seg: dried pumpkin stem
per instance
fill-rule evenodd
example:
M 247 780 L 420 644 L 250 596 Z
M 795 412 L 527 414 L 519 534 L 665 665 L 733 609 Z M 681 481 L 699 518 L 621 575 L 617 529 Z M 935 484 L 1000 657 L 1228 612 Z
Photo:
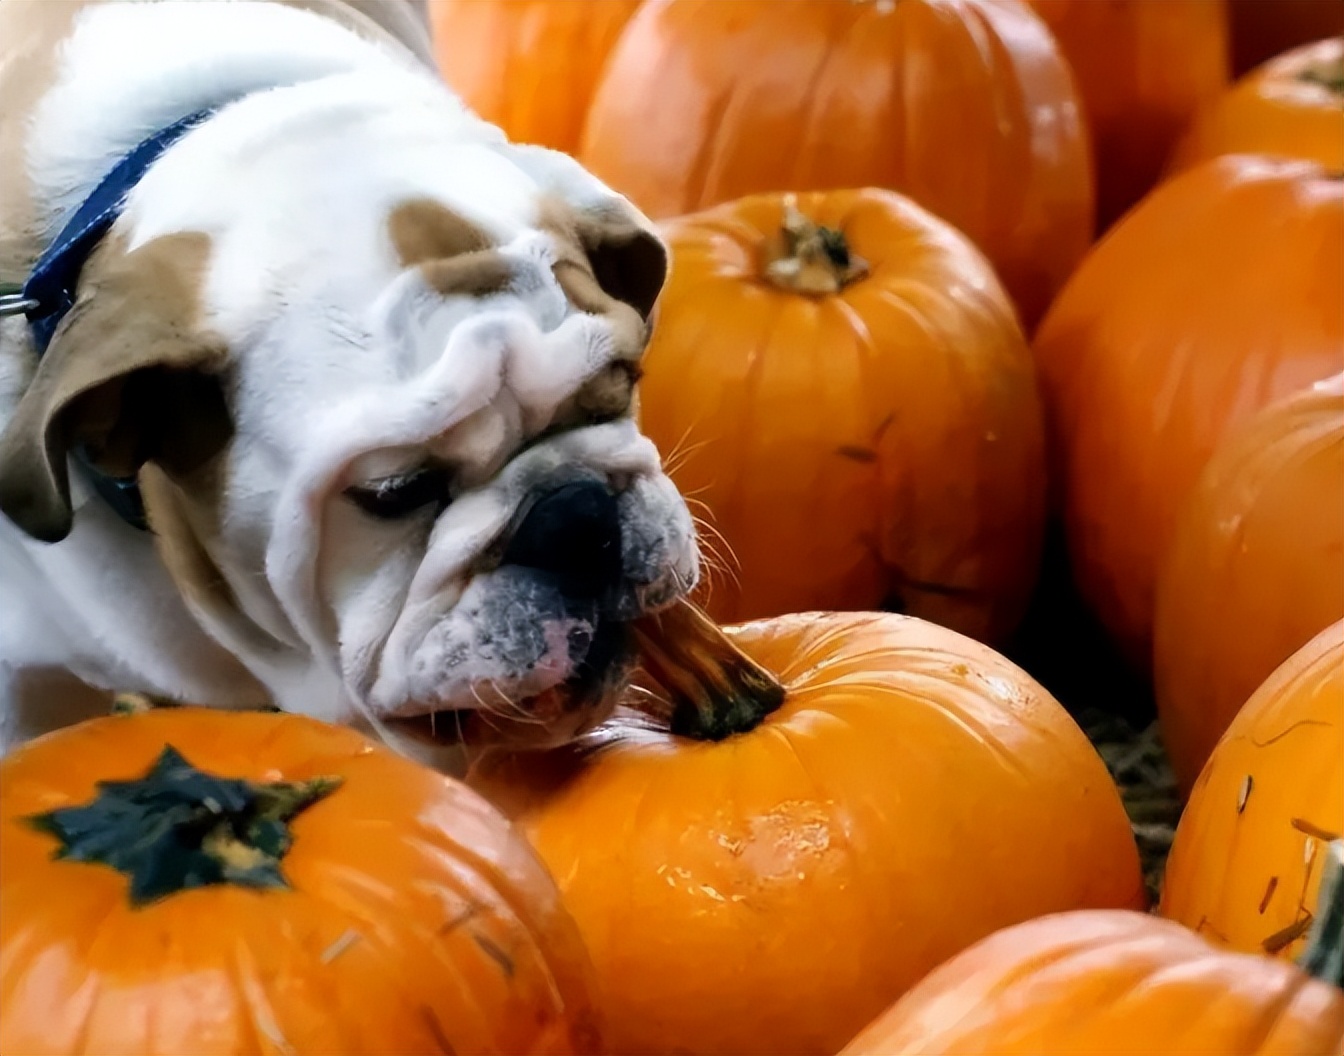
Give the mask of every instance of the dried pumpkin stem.
M 1302 70 L 1297 76 L 1300 81 L 1318 85 L 1336 95 L 1344 96 L 1344 58 L 1339 59 L 1310 66 Z
M 1318 908 L 1310 930 L 1306 949 L 1299 961 L 1300 966 L 1312 976 L 1344 989 L 1344 840 L 1336 839 L 1327 846 L 1319 890 Z
M 674 734 L 700 740 L 716 741 L 754 728 L 783 702 L 786 690 L 772 673 L 744 653 L 698 606 L 684 598 L 663 612 L 638 621 L 633 628 L 646 672 L 664 689 L 672 706 L 670 726 Z
M 790 292 L 821 296 L 837 293 L 849 284 L 867 275 L 870 268 L 865 261 L 851 253 L 844 232 L 818 225 L 798 210 L 794 194 L 784 198 L 784 211 L 778 242 L 770 252 L 765 268 L 765 276 L 773 285 Z

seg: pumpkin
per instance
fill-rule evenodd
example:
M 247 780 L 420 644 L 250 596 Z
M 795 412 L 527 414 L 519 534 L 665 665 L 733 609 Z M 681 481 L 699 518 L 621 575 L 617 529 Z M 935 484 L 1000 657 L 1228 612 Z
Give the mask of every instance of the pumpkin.
M 665 224 L 674 264 L 642 367 L 640 424 L 665 454 L 675 483 L 710 512 L 709 546 L 731 567 L 708 579 L 707 608 L 719 620 L 738 620 L 806 610 L 897 608 L 984 640 L 1000 639 L 1017 624 L 1034 583 L 1045 519 L 1043 425 L 1031 352 L 989 264 L 961 235 L 906 198 L 871 190 L 755 196 Z
M 1050 28 L 1073 71 L 1092 136 L 1097 179 L 1098 227 L 1104 231 L 1156 183 L 1172 147 L 1193 115 L 1216 98 L 1228 83 L 1230 60 L 1228 20 L 1225 0 L 1106 0 L 1030 0 L 1033 7 Z
M 1260 411 L 1220 446 L 1186 501 L 1158 581 L 1154 633 L 1154 678 L 1163 738 L 1182 789 L 1187 793 L 1222 733 L 1254 690 L 1289 656 L 1324 627 L 1344 616 L 1344 374 Z
M 1049 311 L 1034 344 L 1044 390 L 1055 480 L 1074 574 L 1080 592 L 1136 668 L 1150 669 L 1155 580 L 1182 502 L 1218 442 L 1235 425 L 1277 398 L 1344 369 L 1344 182 L 1311 163 L 1231 155 L 1210 161 L 1158 187 L 1094 248 Z
M 574 747 L 542 756 L 490 757 L 468 777 L 515 819 L 548 864 L 592 952 L 604 998 L 608 1042 L 613 1051 L 665 1053 L 833 1053 L 890 1000 L 955 951 L 1008 923 L 1068 907 L 1140 906 L 1145 898 L 1134 839 L 1106 767 L 1070 718 L 1037 683 L 987 647 L 933 624 L 893 614 L 802 614 L 728 628 L 726 638 L 686 602 L 639 629 L 651 696 L 630 696 L 646 712 L 668 704 L 668 717 L 644 720 L 625 713 Z
M 0 1052 L 25 1054 L 454 1053 L 588 1053 L 598 1046 L 587 956 L 543 866 L 502 817 L 464 786 L 376 746 L 355 732 L 296 716 L 174 708 L 91 720 L 26 743 L 0 762 Z
M 428 0 L 428 12 L 436 59 L 446 81 L 479 116 L 501 127 L 513 141 L 537 144 L 569 153 L 576 151 L 587 110 L 603 61 L 641 0 L 506 0 Z
M 1229 0 L 1232 34 L 1234 74 L 1240 75 L 1258 66 L 1270 58 L 1300 45 L 1344 33 L 1344 6 L 1336 0 Z
M 1332 171 L 1344 170 L 1344 38 L 1336 37 L 1297 48 L 1272 60 L 1245 76 L 1192 124 L 1176 148 L 1169 164 L 1173 171 L 1182 171 L 1210 157 L 1234 153 L 1257 153 L 1314 160 Z
M 633 16 L 612 53 L 592 99 L 578 155 L 581 162 L 656 218 L 684 214 L 760 192 L 882 187 L 903 192 L 971 237 L 990 257 L 1030 328 L 1090 243 L 1093 229 L 1094 195 L 1089 146 L 1070 73 L 1044 24 L 1017 0 L 869 0 L 841 3 L 830 0 L 650 0 Z
M 1317 1056 L 1344 1051 L 1344 884 L 1340 884 L 1341 848 L 1334 847 L 1332 889 L 1322 900 L 1322 921 L 1313 948 L 1300 967 L 1263 957 L 1220 950 L 1186 928 L 1152 916 L 1112 909 L 1054 914 L 997 932 L 938 968 L 844 1049 L 841 1056 L 1014 1056 L 1107 1054 L 1117 1056 Z
M 1260 686 L 1233 720 L 1202 771 L 1179 823 L 1167 864 L 1160 903 L 1161 913 L 1237 950 L 1295 956 L 1300 952 L 1318 895 L 1328 843 L 1344 834 L 1344 623 L 1333 623 L 1296 652 Z

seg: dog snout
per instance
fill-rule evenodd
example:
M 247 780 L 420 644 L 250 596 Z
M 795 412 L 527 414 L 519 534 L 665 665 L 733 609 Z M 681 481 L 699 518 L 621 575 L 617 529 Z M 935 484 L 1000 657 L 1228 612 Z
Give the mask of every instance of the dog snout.
M 518 526 L 504 552 L 503 563 L 530 569 L 553 576 L 562 593 L 572 598 L 604 599 L 619 587 L 622 577 L 622 557 L 620 516 L 617 498 L 605 484 L 592 480 L 568 482 L 539 497 Z

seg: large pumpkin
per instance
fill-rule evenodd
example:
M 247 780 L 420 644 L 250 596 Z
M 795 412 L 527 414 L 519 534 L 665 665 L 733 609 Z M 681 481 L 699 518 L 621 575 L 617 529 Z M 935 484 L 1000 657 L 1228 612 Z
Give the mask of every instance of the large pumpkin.
M 1313 950 L 1300 967 L 1262 957 L 1220 950 L 1187 929 L 1156 917 L 1121 911 L 1097 911 L 1054 914 L 1003 930 L 960 954 L 931 974 L 843 1050 L 841 1056 L 1181 1056 L 1325 1056 L 1344 1052 L 1344 899 L 1337 844 L 1333 892 L 1322 903 L 1322 924 Z
M 1344 181 L 1310 163 L 1232 156 L 1205 163 L 1159 187 L 1092 250 L 1052 308 L 1035 341 L 1073 570 L 1081 592 L 1138 668 L 1150 666 L 1153 596 L 1158 563 L 1169 544 L 1179 507 L 1218 442 L 1230 428 L 1271 401 L 1344 368 Z
M 1344 171 L 1344 37 L 1335 37 L 1298 48 L 1277 57 L 1244 77 L 1193 123 L 1176 147 L 1170 162 L 1173 171 L 1182 171 L 1210 157 L 1234 153 L 1257 153 L 1313 160 L 1333 171 Z
M 1300 45 L 1344 33 L 1344 5 L 1335 0 L 1229 0 L 1232 30 L 1234 74 L 1245 73 L 1276 55 Z
M 481 117 L 502 127 L 512 140 L 573 153 L 577 147 L 592 94 L 606 57 L 641 0 L 428 0 L 428 13 L 439 67 L 446 80 Z
M 1262 410 L 1219 447 L 1187 499 L 1157 585 L 1154 636 L 1154 675 L 1163 739 L 1182 787 L 1187 793 L 1217 741 L 1249 696 L 1282 662 L 1323 628 L 1344 616 L 1344 374 Z
M 1001 926 L 1057 909 L 1140 905 L 1145 901 L 1134 838 L 1106 768 L 1079 729 L 1039 685 L 988 648 L 938 626 L 892 614 L 797 615 L 730 628 L 731 640 L 753 659 L 735 656 L 686 621 L 684 604 L 663 616 L 657 642 L 644 641 L 646 663 L 675 705 L 670 725 L 620 717 L 579 747 L 548 755 L 489 760 L 470 778 L 517 820 L 552 870 L 594 956 L 604 995 L 608 1039 L 613 1051 L 652 1053 L 833 1053 L 882 1007 L 952 953 Z M 756 664 L 778 673 L 785 691 L 777 696 Z
M 306 1053 L 590 1053 L 598 1046 L 586 953 L 545 869 L 502 817 L 462 785 L 392 754 L 351 731 L 290 715 L 165 709 L 134 717 L 107 717 L 64 729 L 11 751 L 0 767 L 0 1052 L 29 1055 L 90 1053 L 179 1054 Z
M 1230 56 L 1226 0 L 1033 0 L 1032 6 L 1052 30 L 1073 70 L 1091 132 L 1096 163 L 1099 230 L 1104 230 L 1157 182 L 1170 150 L 1193 115 L 1217 97 L 1229 79 Z
M 682 491 L 705 506 L 726 571 L 709 579 L 708 607 L 721 620 L 737 620 L 803 610 L 897 608 L 984 640 L 1002 637 L 1019 620 L 1034 582 L 1045 516 L 1043 427 L 1032 356 L 989 264 L 961 235 L 911 202 L 890 192 L 867 190 L 785 196 L 756 196 L 672 222 L 665 229 L 674 259 L 641 382 L 641 424 L 662 450 Z
M 656 218 L 682 214 L 759 192 L 878 186 L 901 191 L 972 237 L 992 260 L 1030 327 L 1092 240 L 1094 203 L 1090 151 L 1071 76 L 1045 25 L 1018 0 L 917 0 L 846 2 L 831 0 L 649 0 L 627 25 L 593 97 L 579 153 L 580 160 Z
M 1341 620 L 1314 637 L 1271 675 L 1237 714 L 1202 771 L 1180 821 L 1165 872 L 1160 912 L 1237 950 L 1297 955 L 1316 903 L 1328 842 L 1344 835 L 1344 624 Z

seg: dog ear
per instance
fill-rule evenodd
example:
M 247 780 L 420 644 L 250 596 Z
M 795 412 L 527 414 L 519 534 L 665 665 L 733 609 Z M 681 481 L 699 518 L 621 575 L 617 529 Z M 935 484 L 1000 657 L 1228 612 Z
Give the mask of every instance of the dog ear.
M 84 265 L 77 302 L 58 327 L 0 441 L 0 510 L 31 537 L 53 543 L 68 535 L 73 520 L 67 464 L 69 453 L 79 446 L 91 465 L 115 477 L 133 478 L 144 463 L 154 461 L 172 474 L 194 470 L 224 447 L 233 432 L 219 377 L 227 362 L 227 349 L 222 339 L 207 334 L 199 327 L 200 289 L 210 249 L 208 237 L 197 232 L 163 236 L 127 253 L 117 240 L 106 240 Z

